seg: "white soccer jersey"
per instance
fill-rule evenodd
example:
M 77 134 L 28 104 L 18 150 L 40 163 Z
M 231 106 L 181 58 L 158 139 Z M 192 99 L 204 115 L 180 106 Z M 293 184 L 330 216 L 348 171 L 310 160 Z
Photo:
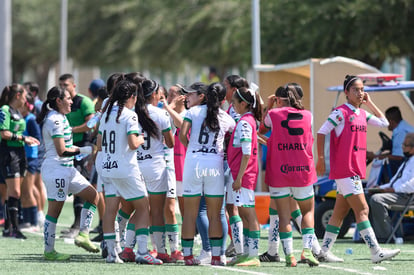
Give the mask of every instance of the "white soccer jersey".
M 44 142 L 46 151 L 45 156 L 45 160 L 50 161 L 54 161 L 58 162 L 61 166 L 73 166 L 73 157 L 59 157 L 54 144 L 53 138 L 64 138 L 66 148 L 69 148 L 73 146 L 72 134 L 72 130 L 66 117 L 66 116 L 52 109 L 47 115 L 44 121 L 42 129 L 43 141 Z
M 234 131 L 233 147 L 238 148 L 242 147 L 243 156 L 244 155 L 251 155 L 252 139 L 253 134 L 257 134 L 253 130 L 250 124 L 245 120 L 240 120 L 238 124 L 237 123 L 236 128 Z
M 95 163 L 100 166 L 102 177 L 117 178 L 125 178 L 135 176 L 141 173 L 140 172 L 136 158 L 136 150 L 130 150 L 128 143 L 128 135 L 133 134 L 139 134 L 138 119 L 135 112 L 124 107 L 119 118 L 119 123 L 116 122 L 116 118 L 118 113 L 118 106 L 113 106 L 108 121 L 106 122 L 107 111 L 102 116 L 99 128 L 99 133 L 102 137 L 102 154 L 100 163 Z
M 218 117 L 220 128 L 219 132 L 211 132 L 207 127 L 203 127 L 203 123 L 206 117 L 207 107 L 206 105 L 200 105 L 192 107 L 188 110 L 184 118 L 184 120 L 191 122 L 191 129 L 190 138 L 187 150 L 187 154 L 191 153 L 195 154 L 208 155 L 216 155 L 222 157 L 224 156 L 223 144 L 225 133 L 233 130 L 235 126 L 235 122 L 230 115 L 220 109 Z
M 149 136 L 147 132 L 143 132 L 141 125 L 139 131 L 144 133 L 144 140 L 145 140 L 144 144 L 137 149 L 137 158 L 139 162 L 150 159 L 154 156 L 162 155 L 163 156 L 165 152 L 165 146 L 163 141 L 163 137 L 162 133 L 166 132 L 171 130 L 171 126 L 170 117 L 167 111 L 161 109 L 150 104 L 148 104 L 147 107 L 151 119 L 155 122 L 158 127 L 159 133 L 159 139 Z

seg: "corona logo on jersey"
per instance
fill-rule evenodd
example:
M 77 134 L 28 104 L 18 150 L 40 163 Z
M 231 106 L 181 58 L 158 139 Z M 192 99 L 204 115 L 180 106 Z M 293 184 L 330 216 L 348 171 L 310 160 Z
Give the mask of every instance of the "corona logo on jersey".
M 283 164 L 280 169 L 282 173 L 283 173 L 287 174 L 291 172 L 300 172 L 305 171 L 309 172 L 310 170 L 309 165 L 293 165 Z

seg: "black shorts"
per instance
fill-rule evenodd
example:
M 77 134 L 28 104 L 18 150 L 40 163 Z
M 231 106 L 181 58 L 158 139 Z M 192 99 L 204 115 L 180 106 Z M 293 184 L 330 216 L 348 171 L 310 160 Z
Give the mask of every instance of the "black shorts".
M 24 147 L 1 147 L 0 162 L 0 170 L 2 175 L 4 179 L 24 177 L 26 170 L 26 164 L 27 166 L 26 160 L 25 151 Z

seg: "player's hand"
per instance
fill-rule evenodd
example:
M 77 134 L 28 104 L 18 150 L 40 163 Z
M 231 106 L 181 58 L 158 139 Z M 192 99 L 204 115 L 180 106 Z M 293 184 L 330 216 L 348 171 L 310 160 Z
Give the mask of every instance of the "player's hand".
M 372 102 L 371 99 L 370 95 L 366 92 L 364 92 L 363 101 L 364 104 L 370 104 Z
M 240 192 L 241 188 L 241 181 L 240 179 L 236 179 L 233 183 L 232 188 L 233 186 L 233 191 L 238 192 Z
M 320 159 L 319 158 L 316 166 L 316 171 L 318 176 L 322 176 L 324 175 L 326 170 L 325 163 L 325 159 L 323 158 Z
M 267 109 L 269 110 L 272 109 L 272 108 L 276 101 L 276 96 L 274 95 L 271 95 L 269 96 L 268 97 Z
M 25 139 L 25 143 L 30 146 L 33 145 L 38 145 L 40 144 L 39 140 L 38 140 L 35 138 L 30 136 L 26 136 Z

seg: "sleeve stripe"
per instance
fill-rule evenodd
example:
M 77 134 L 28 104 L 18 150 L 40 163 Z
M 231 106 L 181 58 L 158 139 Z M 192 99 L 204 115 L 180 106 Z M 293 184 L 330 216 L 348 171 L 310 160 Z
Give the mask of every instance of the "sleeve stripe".
M 167 132 L 171 130 L 171 127 L 167 127 L 169 128 L 162 130 L 162 132 Z
M 192 120 L 186 117 L 184 117 L 184 120 L 189 122 L 192 123 Z
M 330 118 L 327 119 L 327 120 L 336 127 L 339 126 L 334 122 L 336 121 L 334 121 Z
M 64 135 L 52 135 L 52 138 L 64 138 Z
M 372 114 L 370 114 L 366 117 L 366 121 L 368 121 L 372 116 Z
M 131 131 L 127 132 L 127 135 L 136 134 L 138 135 L 140 133 L 136 130 Z
M 241 137 L 240 142 L 250 142 L 253 141 L 249 138 L 242 138 Z

